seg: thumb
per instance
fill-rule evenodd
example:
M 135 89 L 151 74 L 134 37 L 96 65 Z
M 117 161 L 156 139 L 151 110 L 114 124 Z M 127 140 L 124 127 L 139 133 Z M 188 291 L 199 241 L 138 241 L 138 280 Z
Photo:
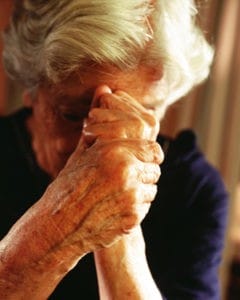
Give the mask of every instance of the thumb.
M 92 102 L 91 107 L 98 107 L 100 103 L 99 104 L 99 99 L 100 99 L 102 95 L 107 94 L 111 94 L 112 92 L 110 88 L 106 85 L 101 85 L 97 87 L 94 94 Z M 81 153 L 91 146 L 92 143 L 89 144 L 89 143 L 84 135 L 85 134 L 82 134 L 79 141 L 78 148 Z M 84 122 L 85 124 L 85 121 Z M 84 124 L 83 125 L 84 127 Z

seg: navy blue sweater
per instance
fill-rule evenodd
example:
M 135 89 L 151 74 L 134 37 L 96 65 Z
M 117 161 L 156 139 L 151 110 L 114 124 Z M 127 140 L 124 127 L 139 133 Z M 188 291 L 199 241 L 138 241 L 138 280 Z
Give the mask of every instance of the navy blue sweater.
M 227 214 L 228 198 L 224 185 L 218 171 L 208 163 L 197 146 L 195 136 L 191 130 L 181 132 L 173 141 L 160 135 L 158 140 L 165 152 L 165 159 L 161 167 L 162 174 L 158 183 L 158 193 L 149 213 L 142 224 L 143 232 L 145 237 L 148 262 L 154 278 L 165 298 L 176 300 L 220 300 L 218 270 L 220 264 L 223 249 Z M 25 110 L 21 110 L 10 116 L 0 118 L 0 134 L 2 143 L 0 149 L 0 237 L 2 238 L 21 215 L 36 201 L 40 198 L 49 183 L 48 176 L 41 171 L 36 162 L 31 147 L 29 138 L 24 125 L 24 121 L 29 112 Z M 61 282 L 49 299 L 79 299 L 79 295 L 85 294 L 89 300 L 99 299 L 95 268 L 92 254 L 88 254 L 79 263 Z

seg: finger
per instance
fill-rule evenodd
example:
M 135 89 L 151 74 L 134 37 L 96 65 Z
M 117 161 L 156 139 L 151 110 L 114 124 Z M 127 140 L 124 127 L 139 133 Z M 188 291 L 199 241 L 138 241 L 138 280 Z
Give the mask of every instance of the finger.
M 89 112 L 89 117 L 85 120 L 84 125 L 84 130 L 89 132 L 95 128 L 91 128 L 90 129 L 90 125 L 96 123 L 102 126 L 103 131 L 105 127 L 105 131 L 106 132 L 102 131 L 103 135 L 111 135 L 114 137 L 119 137 L 119 138 L 123 137 L 122 135 L 116 136 L 117 133 L 120 129 L 120 132 L 124 132 L 127 137 L 147 139 L 151 140 L 155 140 L 158 132 L 157 125 L 152 122 L 152 124 L 148 124 L 152 121 L 147 122 L 141 116 L 137 114 L 126 111 L 122 111 L 114 109 L 94 108 Z M 117 129 L 117 131 L 115 132 L 112 131 Z
M 163 162 L 164 156 L 163 152 L 160 146 L 157 142 L 145 140 L 126 139 L 126 140 L 122 139 L 122 145 L 125 146 L 126 150 L 127 151 L 131 152 L 137 159 L 143 162 L 151 162 L 155 163 L 160 164 Z
M 146 202 L 136 207 L 135 213 L 131 213 L 131 214 L 126 213 L 122 214 L 121 225 L 122 232 L 125 234 L 129 234 L 136 226 L 140 225 L 143 220 L 149 211 L 151 204 L 150 206 L 150 202 Z
M 101 96 L 98 101 L 99 107 L 110 109 L 116 109 L 122 111 L 126 111 L 139 114 L 147 112 L 143 106 L 136 100 L 125 93 L 116 92 L 116 93 L 109 94 L 111 93 L 106 93 Z
M 89 116 L 84 122 L 83 129 L 83 133 L 87 139 L 93 140 L 98 137 L 107 138 L 132 138 L 141 139 L 154 140 L 152 132 L 152 127 L 148 125 L 145 121 L 135 114 L 127 112 L 116 110 L 111 110 L 100 108 L 93 108 L 89 114 Z
M 91 145 L 92 144 L 99 138 L 103 140 L 113 139 L 120 138 L 132 138 L 130 129 L 129 131 L 125 130 L 128 128 L 121 126 L 123 122 L 119 121 L 115 121 L 117 122 L 95 124 L 91 124 L 83 128 L 82 135 L 84 136 L 84 140 L 87 144 Z
M 119 120 L 129 120 L 131 116 L 127 111 L 125 112 L 114 109 L 108 110 L 110 109 L 98 108 L 92 108 L 89 113 L 88 118 L 85 123 L 86 124 L 97 122 L 98 123 L 113 122 Z
M 141 163 L 143 164 L 138 164 L 136 168 L 138 180 L 139 179 L 142 183 L 147 184 L 153 184 L 157 182 L 158 181 L 161 174 L 160 168 L 158 164 L 152 163 Z
M 160 146 L 157 142 L 147 140 L 137 139 L 133 139 L 129 138 L 127 139 L 123 138 L 103 139 L 102 140 L 100 136 L 95 142 L 93 146 L 99 150 L 101 149 L 108 152 L 109 158 L 121 155 L 124 159 L 133 159 L 134 164 L 136 159 L 143 162 L 152 162 L 157 164 L 161 164 L 164 158 L 163 152 Z
M 126 116 L 122 115 L 122 112 L 99 109 L 94 109 L 94 113 L 92 114 L 90 118 L 86 119 L 83 126 L 82 135 L 84 137 L 84 141 L 89 145 L 93 144 L 97 138 L 105 139 L 109 139 L 111 138 L 115 139 L 120 138 L 143 138 L 140 131 L 136 132 L 136 127 L 134 121 Z
M 108 123 L 91 124 L 85 125 L 83 129 L 82 134 L 84 137 L 85 141 L 90 140 L 88 141 L 93 141 L 97 139 L 97 138 L 106 139 L 112 138 L 115 139 L 121 139 L 125 138 L 132 139 L 148 139 L 147 130 L 136 130 L 134 127 L 134 122 L 127 122 L 120 120 L 121 121 L 116 121 Z M 143 129 L 145 129 L 144 126 Z
M 115 92 L 115 95 L 119 97 L 123 108 L 123 103 L 125 103 L 125 108 L 127 111 L 131 111 L 141 116 L 141 118 L 145 120 L 150 126 L 155 127 L 156 127 L 157 133 L 156 131 L 157 135 L 159 131 L 159 126 L 160 126 L 159 122 L 156 117 L 153 110 L 152 109 L 148 109 L 145 107 L 138 101 L 126 93 L 126 92 L 118 90 L 118 91 Z
M 140 113 L 145 113 L 149 111 L 137 100 L 133 97 L 131 96 L 127 93 L 121 90 L 118 90 L 114 92 L 114 96 L 115 95 L 119 98 L 127 105 L 133 109 L 142 112 Z
M 142 104 L 134 98 L 125 92 L 120 90 L 118 90 L 113 93 L 117 96 L 125 103 L 127 107 L 125 108 L 130 110 L 131 108 L 136 112 L 141 113 L 142 118 L 144 118 L 146 122 L 148 122 L 151 126 L 158 127 L 158 132 L 159 130 L 159 122 L 156 117 L 155 113 L 151 105 L 151 108 L 147 108 L 146 106 Z
M 155 198 L 157 191 L 157 186 L 154 184 L 138 184 L 138 187 L 136 192 L 136 196 L 137 202 L 136 200 L 137 206 L 139 206 L 143 203 L 151 203 Z
M 149 133 L 150 139 L 154 139 L 155 140 L 157 135 L 159 131 L 159 125 L 160 127 L 159 121 L 154 114 L 152 110 L 149 110 L 145 108 L 136 100 L 124 92 L 120 91 L 118 91 L 114 94 L 104 94 L 99 100 L 99 107 L 104 108 L 110 110 L 120 111 L 125 113 L 126 115 L 125 117 L 129 116 L 130 117 L 134 117 L 140 119 L 146 123 L 150 127 L 149 129 Z M 92 116 L 93 118 L 94 116 L 94 112 Z M 91 116 L 91 111 L 90 114 Z
M 93 98 L 92 105 L 92 107 L 99 107 L 99 101 L 102 96 L 106 94 L 111 94 L 112 92 L 110 88 L 106 85 L 100 85 L 100 87 L 99 85 L 95 91 Z
M 129 234 L 137 226 L 139 226 L 147 214 L 150 208 L 150 203 L 144 203 L 138 208 L 135 214 L 124 214 L 122 215 L 121 226 L 121 231 L 125 234 Z

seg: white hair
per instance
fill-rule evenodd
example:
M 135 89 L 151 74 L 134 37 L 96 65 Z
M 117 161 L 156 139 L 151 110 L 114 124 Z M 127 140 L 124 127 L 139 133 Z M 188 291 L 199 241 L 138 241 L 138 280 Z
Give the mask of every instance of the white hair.
M 16 8 L 10 25 L 5 34 L 4 63 L 7 71 L 11 77 L 22 82 L 25 86 L 30 88 L 36 86 L 43 80 L 55 83 L 88 64 L 96 64 L 100 65 L 109 64 L 124 70 L 130 70 L 136 68 L 140 63 L 156 68 L 163 68 L 163 75 L 157 83 L 158 102 L 159 106 L 164 103 L 166 107 L 184 95 L 195 85 L 203 81 L 208 75 L 213 56 L 213 50 L 207 42 L 201 30 L 197 27 L 195 18 L 197 11 L 193 0 L 157 0 L 153 1 L 139 0 L 51 0 L 47 1 L 35 0 L 16 1 Z

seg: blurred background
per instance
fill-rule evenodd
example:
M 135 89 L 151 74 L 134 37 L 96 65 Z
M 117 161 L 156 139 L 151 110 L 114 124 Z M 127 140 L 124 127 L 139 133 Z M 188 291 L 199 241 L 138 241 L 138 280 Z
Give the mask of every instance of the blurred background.
M 206 33 L 207 38 L 214 46 L 216 50 L 215 58 L 210 77 L 204 84 L 193 90 L 190 94 L 186 96 L 184 101 L 177 102 L 169 111 L 162 125 L 162 130 L 170 134 L 174 134 L 183 128 L 193 128 L 197 134 L 201 148 L 205 153 L 208 159 L 220 172 L 222 176 L 230 195 L 228 228 L 227 229 L 224 256 L 224 260 L 220 272 L 223 294 L 223 299 L 229 300 L 240 299 L 240 125 L 240 36 L 239 32 L 240 24 L 240 0 L 211 0 L 209 1 L 197 1 L 202 5 L 199 8 L 202 16 L 200 22 Z
M 240 123 L 240 36 L 239 32 L 240 24 L 240 0 L 210 0 L 208 1 L 197 1 L 200 5 L 201 20 L 199 20 L 205 32 L 208 39 L 214 46 L 216 50 L 215 58 L 210 77 L 205 83 L 195 89 L 185 97 L 184 101 L 178 102 L 170 108 L 162 125 L 162 131 L 175 135 L 181 128 L 193 128 L 197 134 L 200 146 L 206 155 L 208 159 L 220 172 L 222 176 L 230 195 L 229 210 L 229 218 L 225 244 L 224 259 L 220 272 L 223 294 L 222 299 L 231 300 L 240 299 Z
M 201 18 L 199 22 L 203 28 L 210 43 L 214 45 L 216 51 L 214 63 L 208 80 L 184 97 L 184 101 L 179 101 L 169 109 L 165 118 L 161 125 L 161 132 L 174 137 L 180 129 L 193 128 L 197 135 L 200 147 L 210 161 L 220 172 L 225 183 L 230 196 L 229 203 L 229 214 L 223 261 L 220 273 L 222 292 L 222 299 L 227 300 L 240 299 L 240 125 L 240 36 L 239 32 L 240 24 L 240 0 L 199 0 L 198 2 Z M 2 62 L 0 60 L 0 114 L 7 114 L 21 106 L 21 87 L 7 78 L 3 70 Z M 3 4 L 0 10 L 0 30 L 7 24 L 8 12 L 11 8 L 11 1 L 1 0 Z M 0 53 L 3 47 L 0 38 Z
M 209 161 L 220 171 L 230 196 L 228 226 L 226 234 L 224 257 L 223 263 L 220 272 L 222 288 L 222 299 L 227 300 L 231 300 L 240 299 L 240 35 L 239 31 L 240 27 L 240 0 L 211 0 L 207 1 L 198 1 L 201 18 L 199 21 L 205 32 L 210 43 L 213 44 L 216 50 L 215 58 L 210 77 L 205 83 L 195 89 L 185 97 L 184 101 L 178 102 L 170 108 L 162 125 L 162 130 L 174 136 L 181 128 L 193 128 L 197 134 L 199 141 L 199 145 L 206 155 Z

